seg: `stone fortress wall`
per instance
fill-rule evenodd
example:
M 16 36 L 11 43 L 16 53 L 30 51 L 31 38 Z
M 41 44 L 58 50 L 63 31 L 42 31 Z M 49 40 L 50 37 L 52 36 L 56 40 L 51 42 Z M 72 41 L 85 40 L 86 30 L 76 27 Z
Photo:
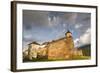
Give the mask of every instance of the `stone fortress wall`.
M 83 55 L 82 50 L 79 50 L 74 47 L 74 43 L 73 39 L 72 34 L 69 30 L 65 35 L 65 37 L 60 39 L 49 42 L 44 43 L 41 45 L 35 42 L 30 43 L 29 46 L 28 51 L 27 49 L 28 53 L 27 51 L 27 56 L 29 59 L 30 60 L 34 59 L 33 58 L 37 59 L 35 58 L 42 58 L 40 59 L 45 58 L 46 58 L 50 60 L 51 60 L 55 59 L 53 60 L 60 59 L 70 59 L 74 56 L 78 56 L 76 55 L 82 56 Z

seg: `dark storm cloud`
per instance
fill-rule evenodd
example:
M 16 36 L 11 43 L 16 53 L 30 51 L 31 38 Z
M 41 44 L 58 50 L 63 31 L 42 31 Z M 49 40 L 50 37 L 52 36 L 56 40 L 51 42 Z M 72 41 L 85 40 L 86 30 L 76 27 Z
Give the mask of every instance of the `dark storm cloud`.
M 28 27 L 29 29 L 34 25 L 38 26 L 39 24 L 39 26 L 42 25 L 47 25 L 48 23 L 48 19 L 46 17 L 48 16 L 48 12 L 44 12 L 36 11 L 27 10 L 23 10 L 23 23 L 26 27 L 25 26 L 26 30 Z

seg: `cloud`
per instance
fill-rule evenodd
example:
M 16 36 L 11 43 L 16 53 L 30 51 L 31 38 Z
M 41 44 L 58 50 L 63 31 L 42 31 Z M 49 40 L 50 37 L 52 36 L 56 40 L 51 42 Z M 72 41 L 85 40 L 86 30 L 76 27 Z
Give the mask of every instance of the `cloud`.
M 82 24 L 76 24 L 75 27 L 77 29 L 81 28 L 82 26 Z
M 67 12 L 69 13 L 66 13 L 60 17 L 63 19 L 64 23 L 69 24 L 75 24 L 75 23 L 77 19 L 78 14 L 74 12 L 75 13 L 71 12 Z
M 25 40 L 26 39 L 28 39 L 32 38 L 32 35 L 30 34 L 26 35 L 24 35 Z
M 75 46 L 76 47 L 77 47 L 84 45 L 92 43 L 91 42 L 91 33 L 90 28 L 88 28 L 85 33 L 78 38 L 74 40 Z
M 80 38 L 80 43 L 84 44 L 82 45 L 89 44 L 91 43 L 91 34 L 90 29 L 86 29 L 88 30 L 84 33 L 86 34 L 83 34 Z
M 48 23 L 48 18 L 47 20 L 48 14 L 48 12 L 38 11 L 27 10 L 23 10 L 23 22 L 24 26 L 28 27 L 29 26 L 35 25 L 36 26 L 40 26 L 45 25 L 45 27 Z
M 50 24 L 46 24 L 51 27 L 56 26 L 61 22 L 59 16 L 51 16 L 53 17 L 48 17 L 48 23 Z
M 24 44 L 26 44 L 32 41 L 35 41 L 39 43 L 47 42 L 53 40 L 58 39 L 64 37 L 65 37 L 65 32 L 66 34 L 67 30 L 69 30 L 74 34 L 73 36 L 75 40 L 75 44 L 78 43 L 77 45 L 79 46 L 79 44 L 81 45 L 86 44 L 86 41 L 88 42 L 90 41 L 87 41 L 89 39 L 85 39 L 91 35 L 87 35 L 90 33 L 85 31 L 87 30 L 88 32 L 89 30 L 86 29 L 90 28 L 90 14 L 86 13 L 69 12 L 61 12 L 47 11 L 43 11 L 27 10 L 23 10 L 23 40 Z M 81 42 L 78 42 L 79 41 Z
M 75 47 L 79 47 L 80 46 L 79 39 L 78 38 L 74 40 L 74 43 Z

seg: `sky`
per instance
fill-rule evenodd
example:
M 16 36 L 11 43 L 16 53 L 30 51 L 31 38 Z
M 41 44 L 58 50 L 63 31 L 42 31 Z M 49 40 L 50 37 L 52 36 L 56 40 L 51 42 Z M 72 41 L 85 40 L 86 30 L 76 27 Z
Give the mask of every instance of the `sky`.
M 65 37 L 65 33 L 69 30 L 72 34 L 75 46 L 75 47 L 79 47 L 87 44 L 90 44 L 91 42 L 91 15 L 90 13 L 86 13 L 72 12 L 63 12 L 47 11 L 43 11 L 27 10 L 23 10 L 23 38 L 22 36 L 23 40 L 23 47 L 28 46 L 26 45 L 34 41 L 40 44 L 54 40 L 55 40 Z

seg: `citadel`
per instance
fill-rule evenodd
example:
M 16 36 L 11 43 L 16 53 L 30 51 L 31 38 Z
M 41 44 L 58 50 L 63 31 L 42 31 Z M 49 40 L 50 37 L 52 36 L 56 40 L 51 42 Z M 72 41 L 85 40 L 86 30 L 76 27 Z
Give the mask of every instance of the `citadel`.
M 50 42 L 46 42 L 41 45 L 36 42 L 31 42 L 33 43 L 28 44 L 28 50 L 23 52 L 23 58 L 25 59 L 26 58 L 30 60 L 39 59 L 37 58 L 42 59 L 57 60 L 61 60 L 59 59 L 64 60 L 71 59 L 76 56 L 82 56 L 83 54 L 81 48 L 80 50 L 76 48 L 75 48 L 73 39 L 72 34 L 70 31 L 68 31 L 65 33 L 65 37 L 61 38 L 57 40 L 54 40 Z

